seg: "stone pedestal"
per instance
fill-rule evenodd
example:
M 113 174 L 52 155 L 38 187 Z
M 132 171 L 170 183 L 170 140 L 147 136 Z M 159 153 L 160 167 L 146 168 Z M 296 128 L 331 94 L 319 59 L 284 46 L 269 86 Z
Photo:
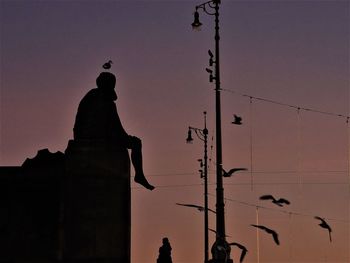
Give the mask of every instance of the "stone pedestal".
M 86 141 L 70 141 L 66 153 L 66 167 L 64 188 L 63 229 L 61 241 L 62 257 L 64 262 L 68 262 L 117 263 L 130 263 L 131 228 L 130 160 L 127 149 L 118 149 L 107 146 L 104 142 L 99 143 Z
M 0 262 L 25 263 L 130 263 L 131 225 L 130 182 L 130 162 L 127 149 L 119 149 L 113 148 L 103 143 L 80 142 L 70 141 L 65 155 L 58 152 L 54 154 L 45 149 L 39 151 L 35 158 L 26 160 L 21 167 L 0 167 L 0 202 L 2 209 L 0 221 Z

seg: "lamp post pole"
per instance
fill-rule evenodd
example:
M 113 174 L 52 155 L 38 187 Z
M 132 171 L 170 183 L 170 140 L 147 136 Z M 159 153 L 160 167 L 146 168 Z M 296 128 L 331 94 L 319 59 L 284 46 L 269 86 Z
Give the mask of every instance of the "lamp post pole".
M 192 24 L 192 28 L 197 28 L 202 25 L 199 19 L 198 9 L 202 9 L 206 14 L 215 16 L 215 57 L 213 61 L 213 55 L 209 49 L 210 60 L 209 61 L 210 66 L 215 65 L 214 77 L 212 74 L 212 70 L 207 68 L 207 72 L 210 73 L 210 82 L 215 81 L 215 96 L 216 128 L 216 205 L 216 240 L 213 245 L 211 250 L 213 258 L 208 262 L 213 263 L 233 263 L 232 259 L 230 259 L 230 247 L 226 241 L 225 224 L 224 194 L 222 172 L 222 145 L 221 122 L 221 117 L 220 76 L 219 43 L 220 39 L 219 30 L 219 8 L 220 0 L 212 0 L 196 6 L 196 10 L 194 14 L 194 21 Z M 209 12 L 208 10 L 214 10 L 214 12 Z
M 209 227 L 208 222 L 208 209 L 209 211 L 208 204 L 208 163 L 207 146 L 208 130 L 206 124 L 206 112 L 203 112 L 204 116 L 204 129 L 195 128 L 190 126 L 189 128 L 187 142 L 191 144 L 192 140 L 191 131 L 194 130 L 198 138 L 204 142 L 204 164 L 201 163 L 201 168 L 204 166 L 204 171 L 203 175 L 204 181 L 204 263 L 208 263 L 209 261 L 209 239 L 208 235 L 209 235 L 208 231 Z M 201 170 L 201 174 L 202 174 L 202 170 Z

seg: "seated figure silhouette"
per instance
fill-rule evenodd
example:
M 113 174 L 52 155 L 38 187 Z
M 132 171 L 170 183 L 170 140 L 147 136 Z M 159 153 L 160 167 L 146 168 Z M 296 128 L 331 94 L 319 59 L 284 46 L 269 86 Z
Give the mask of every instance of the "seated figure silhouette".
M 142 160 L 141 141 L 139 138 L 127 134 L 122 125 L 118 114 L 115 102 L 117 98 L 115 90 L 116 79 L 115 75 L 109 72 L 101 72 L 96 81 L 97 87 L 89 91 L 80 102 L 77 113 L 74 128 L 74 139 L 79 141 L 80 140 L 101 141 L 112 147 L 117 147 L 131 149 L 131 160 L 135 170 L 135 176 L 134 181 L 140 184 L 149 190 L 153 190 L 155 187 L 149 184 L 143 173 Z
M 172 263 L 171 252 L 172 249 L 170 244 L 168 238 L 164 237 L 162 241 L 163 245 L 159 248 L 159 255 L 157 261 L 157 263 Z

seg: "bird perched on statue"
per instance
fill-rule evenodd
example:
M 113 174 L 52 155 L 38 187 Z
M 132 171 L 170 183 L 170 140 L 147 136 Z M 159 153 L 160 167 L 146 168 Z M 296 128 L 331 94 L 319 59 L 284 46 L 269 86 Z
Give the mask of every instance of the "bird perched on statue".
M 269 234 L 271 234 L 276 244 L 279 245 L 280 243 L 279 241 L 277 232 L 264 226 L 260 225 L 256 225 L 252 224 L 251 226 L 258 228 L 263 230 Z
M 202 212 L 206 209 L 202 206 L 192 204 L 188 204 L 176 203 L 176 205 L 184 206 L 189 207 L 195 208 Z M 215 211 L 209 208 L 208 207 L 208 211 L 213 212 L 211 213 L 216 213 Z
M 234 168 L 229 170 L 228 172 L 226 171 L 225 171 L 222 167 L 223 177 L 231 177 L 235 172 L 242 171 L 247 171 L 247 169 L 245 168 Z
M 234 114 L 234 119 L 232 123 L 233 124 L 238 125 L 242 125 L 242 118 Z
M 238 243 L 234 242 L 233 243 L 229 243 L 230 246 L 236 246 L 242 250 L 240 258 L 240 263 L 242 263 L 246 254 L 248 251 L 246 247 Z
M 281 198 L 277 199 L 275 198 L 271 195 L 264 195 L 260 197 L 260 200 L 272 200 L 272 203 L 276 204 L 278 206 L 283 207 L 283 204 L 289 205 L 290 203 L 287 199 Z
M 102 67 L 105 69 L 110 69 L 113 63 L 110 59 L 108 62 L 104 63 Z
M 330 226 L 328 224 L 323 218 L 316 216 L 314 218 L 319 220 L 322 222 L 318 225 L 321 227 L 328 230 L 330 242 L 332 242 L 331 234 L 332 230 Z

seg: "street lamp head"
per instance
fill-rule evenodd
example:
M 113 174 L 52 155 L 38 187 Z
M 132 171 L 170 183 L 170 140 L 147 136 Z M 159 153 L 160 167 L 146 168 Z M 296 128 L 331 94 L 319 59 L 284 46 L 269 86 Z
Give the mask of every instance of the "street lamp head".
M 199 21 L 199 14 L 197 10 L 194 12 L 194 22 L 191 24 L 193 29 L 197 29 L 199 30 L 201 25 L 203 24 Z
M 188 136 L 186 140 L 187 143 L 192 143 L 193 142 L 192 133 L 191 129 L 189 128 L 188 132 Z

